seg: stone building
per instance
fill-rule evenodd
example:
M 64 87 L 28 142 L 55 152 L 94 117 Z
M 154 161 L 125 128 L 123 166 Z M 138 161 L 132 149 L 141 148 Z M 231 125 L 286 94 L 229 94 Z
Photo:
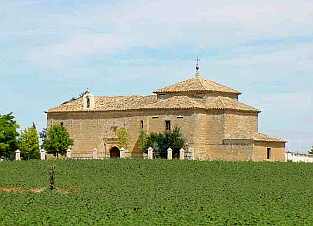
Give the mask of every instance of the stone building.
M 265 135 L 258 132 L 258 120 L 259 110 L 238 101 L 238 97 L 241 93 L 233 89 L 206 79 L 197 71 L 192 78 L 155 91 L 153 95 L 147 96 L 94 96 L 88 91 L 79 97 L 66 102 L 54 108 L 49 109 L 47 113 L 48 126 L 57 123 L 66 127 L 74 141 L 72 149 L 72 158 L 91 158 L 95 151 L 98 158 L 120 157 L 116 132 L 118 128 L 127 128 L 129 135 L 129 141 L 128 150 L 133 157 L 142 155 L 138 147 L 139 130 L 144 129 L 147 133 L 154 132 L 161 132 L 179 127 L 187 141 L 187 150 L 192 153 L 193 159 L 204 160 L 246 160 L 261 161 L 266 160 L 285 161 L 285 141 Z

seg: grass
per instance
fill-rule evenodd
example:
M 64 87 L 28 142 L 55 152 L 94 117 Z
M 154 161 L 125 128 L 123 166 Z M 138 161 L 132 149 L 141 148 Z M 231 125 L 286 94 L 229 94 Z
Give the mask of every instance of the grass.
M 242 162 L 175 161 L 161 160 L 120 160 L 60 161 L 34 161 L 0 162 L 0 225 L 150 225 L 312 225 L 313 219 L 312 203 L 313 199 L 313 164 L 298 163 Z M 48 190 L 48 171 L 51 164 L 56 166 L 56 185 L 58 189 L 52 192 Z

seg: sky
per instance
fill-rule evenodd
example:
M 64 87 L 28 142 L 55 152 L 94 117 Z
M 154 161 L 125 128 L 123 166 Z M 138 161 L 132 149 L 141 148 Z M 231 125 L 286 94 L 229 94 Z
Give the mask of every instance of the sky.
M 38 128 L 46 127 L 46 110 L 82 93 L 88 87 L 94 95 L 104 96 L 123 95 L 149 95 L 153 90 L 193 76 L 196 56 L 200 58 L 200 70 L 205 78 L 213 80 L 241 91 L 240 101 L 263 110 L 259 118 L 259 131 L 288 140 L 287 149 L 294 152 L 307 152 L 313 144 L 313 0 L 216 0 L 159 0 L 155 1 L 147 0 L 87 0 L 0 0 L 0 89 L 1 95 L 0 114 L 13 112 L 22 128 L 31 126 L 34 121 Z

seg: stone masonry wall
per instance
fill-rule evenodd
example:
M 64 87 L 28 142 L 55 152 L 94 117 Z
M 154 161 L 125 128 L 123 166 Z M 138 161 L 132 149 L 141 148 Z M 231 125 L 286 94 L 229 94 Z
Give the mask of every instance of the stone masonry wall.
M 91 154 L 93 149 L 97 147 L 98 153 L 101 157 L 108 156 L 109 148 L 118 144 L 107 144 L 106 140 L 114 138 L 116 139 L 116 133 L 117 128 L 124 127 L 128 129 L 129 137 L 129 143 L 128 150 L 133 153 L 138 152 L 138 142 L 139 132 L 141 129 L 141 120 L 143 120 L 144 130 L 147 132 L 165 132 L 165 120 L 170 120 L 172 129 L 175 127 L 180 127 L 184 135 L 187 139 L 187 142 L 191 142 L 193 134 L 191 128 L 193 128 L 194 114 L 189 111 L 147 111 L 145 112 L 136 111 L 132 112 L 88 112 L 66 113 L 48 113 L 48 126 L 56 123 L 60 124 L 62 122 L 65 128 L 69 131 L 70 135 L 74 140 L 73 155 Z
M 148 110 L 144 111 L 112 112 L 80 112 L 48 113 L 48 126 L 53 124 L 62 122 L 69 132 L 74 141 L 72 156 L 92 156 L 93 149 L 97 148 L 99 158 L 108 157 L 110 149 L 117 144 L 116 133 L 117 128 L 124 127 L 128 129 L 129 137 L 129 143 L 128 150 L 135 156 L 142 156 L 138 148 L 138 139 L 141 128 L 141 121 L 142 119 L 145 132 L 165 132 L 165 120 L 171 120 L 171 128 L 178 127 L 182 129 L 182 132 L 186 139 L 188 147 L 193 151 L 195 159 L 204 160 L 250 160 L 261 161 L 266 159 L 266 153 L 267 147 L 272 147 L 272 160 L 284 161 L 284 143 L 255 142 L 254 144 L 240 142 L 232 144 L 223 142 L 225 138 L 252 138 L 252 136 L 257 130 L 257 113 L 249 113 L 227 112 L 220 110 L 211 111 L 197 110 Z
M 279 142 L 272 142 L 256 141 L 254 145 L 253 158 L 254 161 L 259 161 L 266 160 L 267 156 L 267 148 L 271 148 L 271 158 L 267 161 L 285 161 L 285 143 Z
M 252 138 L 254 135 L 258 130 L 258 114 L 256 113 L 248 113 L 232 111 L 226 111 L 224 115 L 224 129 L 225 139 L 232 138 Z

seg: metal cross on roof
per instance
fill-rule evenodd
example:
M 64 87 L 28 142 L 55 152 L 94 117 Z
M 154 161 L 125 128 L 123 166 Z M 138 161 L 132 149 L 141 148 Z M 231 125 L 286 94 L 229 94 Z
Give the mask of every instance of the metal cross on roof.
M 196 59 L 196 72 L 198 72 L 200 68 L 199 65 L 200 60 L 198 56 Z

